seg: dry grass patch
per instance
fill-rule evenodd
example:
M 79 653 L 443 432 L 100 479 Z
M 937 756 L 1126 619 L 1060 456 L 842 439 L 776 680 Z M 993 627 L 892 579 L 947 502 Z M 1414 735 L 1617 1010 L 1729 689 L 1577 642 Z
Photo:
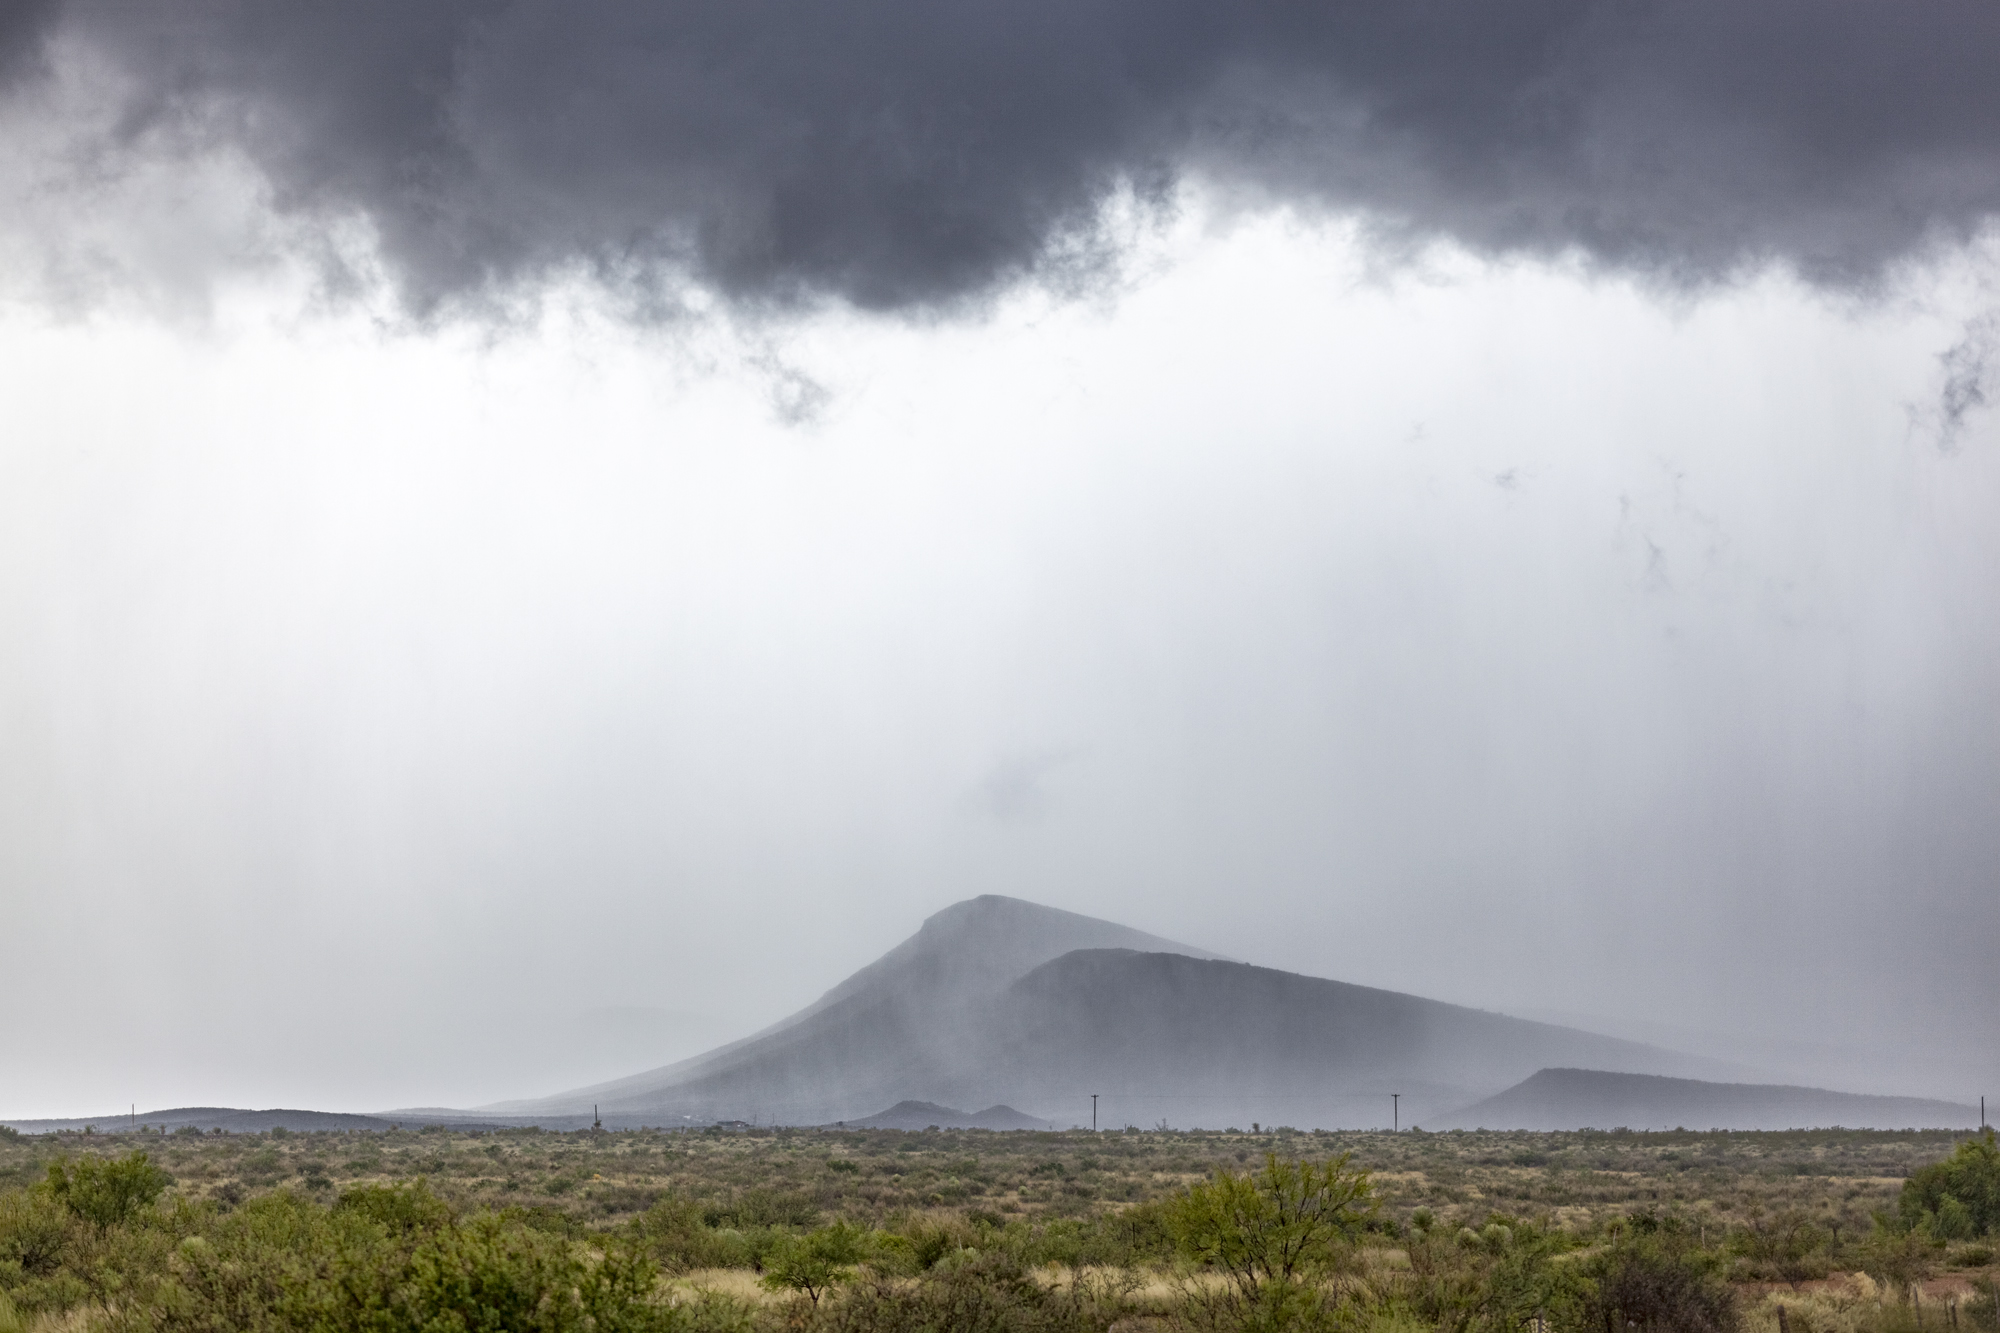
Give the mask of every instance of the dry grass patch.
M 702 1293 L 712 1293 L 762 1306 L 775 1306 L 789 1303 L 792 1297 L 790 1292 L 775 1292 L 765 1287 L 756 1273 L 746 1269 L 701 1269 L 669 1279 L 666 1286 L 677 1295 L 684 1294 L 691 1296 Z

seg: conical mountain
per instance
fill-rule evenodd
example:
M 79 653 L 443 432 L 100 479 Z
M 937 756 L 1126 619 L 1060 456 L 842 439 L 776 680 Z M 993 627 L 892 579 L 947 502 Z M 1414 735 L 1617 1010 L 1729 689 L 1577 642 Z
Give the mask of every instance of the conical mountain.
M 984 896 L 931 916 L 915 935 L 796 1015 L 753 1036 L 681 1063 L 555 1096 L 480 1108 L 484 1114 L 516 1118 L 588 1116 L 595 1105 L 608 1123 L 666 1125 L 740 1119 L 797 1124 L 861 1121 L 907 1102 L 966 1108 L 1003 1106 L 1066 1126 L 1091 1123 L 1093 1092 L 1100 1125 L 1363 1127 L 1390 1124 L 1395 1093 L 1403 1124 L 1423 1123 L 1555 1065 L 1704 1079 L 1741 1077 L 1736 1067 L 1617 1039 L 1388 991 L 1237 963 L 1116 924 L 1004 897 Z
M 961 1106 L 967 1052 L 983 1040 L 987 1015 L 1010 985 L 1042 964 L 1077 950 L 1114 948 L 1212 959 L 1215 955 L 1117 924 L 1004 896 L 986 895 L 955 904 L 929 917 L 915 935 L 839 984 L 808 1008 L 755 1035 L 685 1061 L 615 1081 L 548 1097 L 479 1108 L 488 1114 L 515 1116 L 588 1114 L 596 1105 L 606 1117 L 657 1124 L 739 1118 L 792 1123 L 825 1123 L 868 1116 L 905 1099 Z

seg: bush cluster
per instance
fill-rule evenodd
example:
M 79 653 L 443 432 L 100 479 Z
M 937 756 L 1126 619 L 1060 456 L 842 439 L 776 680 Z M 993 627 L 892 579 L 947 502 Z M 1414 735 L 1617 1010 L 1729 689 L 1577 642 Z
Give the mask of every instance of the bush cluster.
M 39 1166 L 34 1184 L 0 1191 L 0 1333 L 627 1333 L 1107 1333 L 1113 1326 L 1176 1333 L 1906 1333 L 1922 1313 L 1911 1287 L 1943 1265 L 1991 1264 L 2000 1153 L 1986 1136 L 1911 1174 L 1900 1200 L 1861 1234 L 1794 1207 L 1757 1215 L 1744 1225 L 1711 1228 L 1669 1205 L 1571 1225 L 1495 1210 L 1385 1214 L 1375 1181 L 1343 1153 L 1244 1160 L 1117 1211 L 1022 1218 L 967 1207 L 845 1217 L 811 1194 L 754 1182 L 694 1198 L 667 1190 L 638 1213 L 593 1225 L 555 1203 L 479 1208 L 416 1179 L 332 1189 L 302 1171 L 303 1186 L 193 1199 L 144 1152 L 73 1151 Z M 1791 1293 L 1838 1265 L 1874 1274 L 1873 1296 L 1792 1295 L 1788 1315 L 1760 1296 L 1745 1304 L 1734 1285 L 1755 1280 Z M 1948 1307 L 1958 1333 L 1993 1327 L 1993 1300 L 1981 1296 Z

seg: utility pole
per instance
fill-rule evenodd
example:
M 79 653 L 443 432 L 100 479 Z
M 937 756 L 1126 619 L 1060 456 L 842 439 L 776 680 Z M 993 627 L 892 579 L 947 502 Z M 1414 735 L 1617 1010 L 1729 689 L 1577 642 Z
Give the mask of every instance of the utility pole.
M 1392 1093 L 1392 1133 L 1399 1132 L 1399 1093 Z
M 1092 1094 L 1093 1111 L 1092 1114 L 1092 1130 L 1096 1133 L 1098 1121 L 1098 1114 L 1097 1107 L 1099 1094 Z

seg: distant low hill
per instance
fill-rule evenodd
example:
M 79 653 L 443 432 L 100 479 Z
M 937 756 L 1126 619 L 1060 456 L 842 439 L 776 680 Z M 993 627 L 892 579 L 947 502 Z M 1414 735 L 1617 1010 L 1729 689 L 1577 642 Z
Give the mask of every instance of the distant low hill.
M 1446 1112 L 1556 1063 L 1698 1077 L 1729 1076 L 1729 1066 L 1644 1045 L 1381 990 L 1242 964 L 1124 926 L 991 894 L 939 911 L 912 937 L 798 1014 L 753 1036 L 679 1064 L 550 1097 L 484 1106 L 475 1113 L 513 1122 L 601 1115 L 606 1126 L 700 1124 L 727 1121 L 803 1124 L 850 1122 L 906 1100 L 942 1107 L 1028 1105 L 1067 1125 L 1090 1124 L 1094 1092 L 1100 1125 L 1249 1126 L 1254 1122 L 1324 1128 L 1389 1126 L 1392 1094 L 1401 1094 L 1405 1124 Z M 389 1112 L 418 1119 L 464 1116 L 463 1112 Z
M 1592 1128 L 1773 1130 L 1835 1127 L 1891 1129 L 1971 1127 L 1979 1121 L 1974 1107 L 1933 1100 L 1853 1094 L 1808 1087 L 1718 1082 L 1574 1068 L 1545 1068 L 1513 1087 L 1441 1119 L 1434 1128 L 1472 1128 L 1550 1131 Z
M 138 1125 L 168 1132 L 190 1126 L 204 1132 L 253 1133 L 279 1128 L 299 1132 L 342 1130 L 386 1131 L 397 1126 L 395 1120 L 375 1116 L 290 1109 L 257 1110 L 211 1107 L 192 1107 L 83 1118 L 0 1121 L 23 1133 L 44 1133 L 91 1128 L 104 1132 L 124 1132 Z
M 928 1129 L 1049 1130 L 1058 1127 L 1054 1122 L 1026 1115 L 1008 1106 L 996 1105 L 980 1112 L 970 1113 L 928 1102 L 906 1100 L 886 1110 L 862 1119 L 841 1122 L 840 1127 L 859 1129 L 891 1129 L 913 1131 Z

